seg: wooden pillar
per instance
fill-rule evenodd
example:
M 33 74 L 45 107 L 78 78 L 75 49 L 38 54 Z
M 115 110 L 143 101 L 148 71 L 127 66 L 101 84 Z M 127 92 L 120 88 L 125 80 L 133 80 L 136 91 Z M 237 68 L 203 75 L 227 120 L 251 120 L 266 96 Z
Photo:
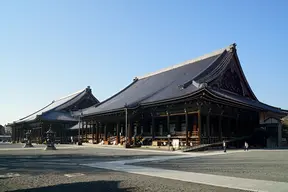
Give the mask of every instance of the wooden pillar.
M 118 145 L 120 141 L 119 140 L 119 129 L 120 125 L 119 121 L 116 125 L 116 144 Z
M 96 143 L 99 143 L 99 125 L 97 121 L 95 122 L 96 130 Z
M 85 139 L 87 143 L 87 139 L 88 127 L 88 123 L 89 122 L 85 121 Z
M 180 129 L 181 127 L 180 116 L 177 115 L 176 118 L 176 130 L 182 130 Z M 185 113 L 185 110 L 184 111 Z
M 95 133 L 95 121 L 92 121 L 91 134 L 92 132 L 92 144 L 94 144 L 95 138 L 94 131 Z
M 17 127 L 14 127 L 14 141 L 17 142 Z
M 82 125 L 81 121 L 81 119 L 79 123 L 78 126 L 79 124 L 78 130 L 78 134 L 77 139 L 78 137 L 78 144 L 80 142 L 81 136 L 81 123 Z
M 41 145 L 43 141 L 43 122 L 41 120 L 40 124 L 40 128 L 41 132 L 40 130 L 41 134 L 40 137 Z
M 186 108 L 184 109 L 185 115 L 185 119 L 186 133 L 186 146 L 188 146 L 188 127 L 189 129 L 188 124 L 188 114 Z
M 107 141 L 107 124 L 104 124 L 104 141 Z
M 239 116 L 241 115 L 237 114 L 236 121 L 236 135 L 238 135 L 239 129 Z
M 154 118 L 153 114 L 151 114 L 152 120 L 152 140 L 156 139 L 155 138 L 155 116 Z
M 207 132 L 208 144 L 210 144 L 211 143 L 210 138 L 211 135 L 210 130 L 211 132 L 210 127 L 210 110 L 211 112 L 210 108 L 206 118 L 206 128 Z
M 133 132 L 133 131 L 135 127 L 135 122 L 132 122 L 130 119 L 130 125 L 129 134 L 130 142 L 132 142 Z
M 127 132 L 128 130 L 127 135 L 128 139 L 127 137 L 128 140 L 127 141 L 130 146 L 131 142 L 131 128 L 133 125 L 134 124 L 130 122 L 129 124 L 128 122 L 128 128 Z
M 219 128 L 219 134 L 220 138 L 219 136 L 221 142 L 223 137 L 222 124 L 222 112 L 221 115 L 219 117 L 219 124 L 218 122 Z
M 231 135 L 231 118 L 227 117 L 229 118 L 226 120 L 228 120 L 227 124 L 227 128 L 226 128 L 228 135 L 227 135 L 230 139 Z
M 81 132 L 81 139 L 83 143 L 84 133 L 84 121 L 82 119 L 81 126 L 81 130 L 80 128 Z
M 16 128 L 16 141 L 18 144 L 19 140 L 19 132 L 20 126 Z
M 15 141 L 14 137 L 15 133 L 15 129 L 14 131 L 15 127 L 13 126 L 11 126 L 12 130 L 11 139 L 13 143 Z
M 140 125 L 141 131 L 141 135 L 145 134 L 144 133 L 144 126 L 142 120 Z
M 199 139 L 198 144 L 202 143 L 201 142 L 201 130 L 202 132 L 201 127 L 201 110 L 198 110 L 198 137 Z
M 167 133 L 170 134 L 170 115 L 168 111 L 166 111 L 167 119 Z
M 137 136 L 138 134 L 138 128 L 139 124 L 137 120 L 135 123 L 134 121 L 133 127 L 134 128 L 130 130 L 132 131 L 131 136 L 132 134 L 134 138 L 134 135 Z M 134 131 L 134 134 L 133 133 Z
M 129 138 L 128 140 L 129 137 L 128 134 L 129 130 L 128 132 L 129 128 L 128 115 L 128 110 L 129 109 L 125 108 L 125 146 L 127 147 L 130 143 L 128 142 Z

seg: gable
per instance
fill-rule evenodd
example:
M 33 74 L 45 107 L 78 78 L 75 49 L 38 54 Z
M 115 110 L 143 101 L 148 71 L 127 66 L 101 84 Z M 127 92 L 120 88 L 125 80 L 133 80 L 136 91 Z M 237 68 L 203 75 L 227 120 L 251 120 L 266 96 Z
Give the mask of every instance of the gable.
M 217 77 L 209 83 L 207 85 L 213 89 L 220 89 L 235 94 L 255 100 L 257 100 L 257 99 L 251 89 L 242 71 L 236 52 L 230 52 L 230 58 L 226 65 L 221 69 L 221 71 Z
M 78 111 L 76 110 L 87 108 L 100 102 L 94 97 L 90 88 L 91 87 L 87 87 L 83 92 L 70 100 L 64 104 L 54 109 L 57 111 L 68 111 L 66 112 L 73 111 Z
M 274 117 L 270 117 L 265 120 L 264 121 L 265 124 L 278 124 L 279 123 L 279 119 L 273 118 Z
M 78 110 L 87 108 L 92 106 L 100 102 L 98 100 L 94 98 L 94 96 L 89 94 L 85 94 L 83 97 L 72 105 L 70 105 L 64 109 L 62 110 L 69 111 L 78 111 Z

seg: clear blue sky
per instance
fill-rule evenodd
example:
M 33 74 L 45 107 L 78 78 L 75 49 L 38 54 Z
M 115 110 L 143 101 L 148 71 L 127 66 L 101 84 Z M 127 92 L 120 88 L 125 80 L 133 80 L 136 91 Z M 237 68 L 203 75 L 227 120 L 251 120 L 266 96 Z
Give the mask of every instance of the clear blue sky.
M 287 1 L 240 1 L 182 0 L 178 1 L 170 0 L 125 0 L 90 0 L 77 1 L 67 0 L 49 0 L 43 1 L 33 0 L 19 1 L 10 0 L 0 2 L 0 64 L 1 68 L 0 83 L 0 124 L 4 124 L 20 118 L 31 113 L 49 103 L 53 100 L 84 88 L 90 84 L 94 94 L 99 100 L 103 100 L 120 90 L 132 81 L 134 77 L 158 70 L 227 46 L 236 41 L 241 63 L 249 83 L 259 100 L 268 104 L 288 109 L 287 92 L 288 48 L 288 20 Z

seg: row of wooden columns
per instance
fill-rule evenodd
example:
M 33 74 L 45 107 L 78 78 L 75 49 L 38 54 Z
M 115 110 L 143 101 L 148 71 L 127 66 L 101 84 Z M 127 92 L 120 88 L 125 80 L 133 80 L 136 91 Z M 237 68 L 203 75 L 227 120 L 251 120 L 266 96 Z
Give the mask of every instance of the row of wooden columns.
M 222 125 L 223 115 L 223 111 L 221 114 L 217 116 L 218 118 L 219 135 L 219 139 L 222 140 L 223 136 Z M 210 110 L 207 114 L 206 119 L 207 133 L 208 139 L 211 135 L 210 128 L 210 113 L 211 115 Z M 237 115 L 236 120 L 236 130 L 238 129 L 239 125 L 239 115 Z M 229 119 L 228 123 L 228 127 L 231 127 L 230 123 L 231 123 Z
M 82 121 L 81 126 L 78 131 L 78 134 L 83 140 L 84 136 L 87 141 L 88 139 L 88 131 L 91 133 L 92 137 L 92 142 L 93 144 L 95 140 L 97 144 L 98 143 L 100 142 L 100 137 L 102 137 L 102 129 L 104 129 L 103 132 L 104 132 L 104 136 L 103 140 L 106 141 L 108 140 L 107 129 L 107 124 L 103 124 L 100 122 L 92 122 Z M 120 127 L 120 123 L 117 123 L 116 126 L 116 143 L 117 145 L 120 141 L 120 133 L 119 131 Z M 90 126 L 88 129 L 88 125 Z M 129 125 L 128 125 L 129 127 L 131 126 Z M 129 130 L 131 129 L 129 128 L 128 128 Z M 130 133 L 129 136 L 131 135 Z M 89 130 L 90 128 L 90 132 Z
M 99 136 L 101 132 L 102 128 L 104 128 L 104 141 L 107 141 L 107 125 L 103 125 L 99 122 L 91 121 L 93 122 L 87 122 L 82 121 L 82 124 L 81 133 L 79 129 L 79 134 L 82 134 L 82 139 L 84 134 L 86 139 L 87 139 L 88 124 L 90 124 L 92 136 L 92 142 L 94 142 L 95 140 L 95 135 L 94 130 L 96 129 L 96 143 L 99 143 Z M 132 133 L 132 127 L 130 126 L 135 125 L 130 122 L 124 122 L 126 123 L 124 125 L 127 123 L 127 127 L 125 126 L 125 134 L 127 138 L 128 143 L 131 143 Z M 189 127 L 188 116 L 191 112 L 190 113 L 185 109 L 184 108 L 185 119 L 186 125 L 185 123 L 186 129 L 186 138 L 185 138 L 187 145 L 189 141 L 189 133 L 188 135 Z M 155 138 L 155 115 L 151 113 L 152 126 L 151 129 L 152 140 L 156 139 Z M 117 145 L 120 141 L 119 136 L 120 138 L 119 131 L 120 127 L 120 123 L 116 123 L 116 143 Z M 170 115 L 169 111 L 166 111 L 166 117 L 168 134 L 170 134 Z M 198 126 L 200 129 L 200 111 L 196 112 L 193 112 L 193 114 L 198 113 Z M 84 129 L 84 123 L 85 125 L 85 132 Z
M 186 136 L 185 141 L 186 139 L 186 144 L 187 146 L 189 141 L 188 130 L 189 130 L 188 113 L 186 107 L 184 110 L 185 116 L 185 124 Z M 170 134 L 170 114 L 167 110 L 166 114 L 167 116 L 167 126 L 168 134 Z M 152 139 L 156 138 L 155 137 L 155 130 L 154 123 L 154 119 L 152 116 L 152 131 L 153 129 Z M 199 112 L 198 113 L 199 115 Z

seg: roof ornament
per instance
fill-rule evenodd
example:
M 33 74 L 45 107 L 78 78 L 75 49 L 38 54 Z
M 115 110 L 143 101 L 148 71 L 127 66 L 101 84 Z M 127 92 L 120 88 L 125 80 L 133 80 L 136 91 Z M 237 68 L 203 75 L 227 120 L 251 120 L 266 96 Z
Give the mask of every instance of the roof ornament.
M 205 81 L 205 83 L 201 83 L 200 86 L 200 88 L 204 88 L 208 87 L 208 85 Z
M 236 48 L 237 44 L 235 43 L 231 44 L 229 47 L 229 51 L 232 52 L 236 50 Z
M 138 77 L 134 77 L 133 81 L 137 81 L 138 79 Z
M 92 91 L 89 85 L 88 87 L 87 85 L 86 92 L 91 93 Z

